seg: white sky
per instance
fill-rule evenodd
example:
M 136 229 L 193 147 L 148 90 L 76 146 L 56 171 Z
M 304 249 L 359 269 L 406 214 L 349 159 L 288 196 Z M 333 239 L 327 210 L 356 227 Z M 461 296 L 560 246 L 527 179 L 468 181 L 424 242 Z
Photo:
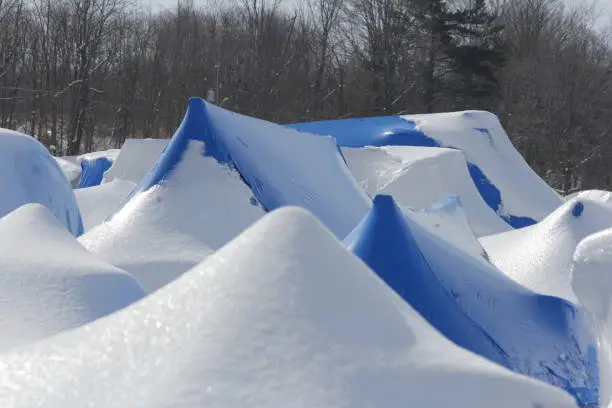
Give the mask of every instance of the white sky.
M 612 0 L 563 0 L 569 5 L 582 4 L 591 4 L 595 3 L 596 16 L 598 20 L 596 25 L 606 28 L 612 27 Z M 149 6 L 153 9 L 168 7 L 173 7 L 177 2 L 177 0 L 136 0 L 137 2 L 145 7 Z M 210 2 L 210 0 L 193 0 L 195 5 L 204 5 Z M 297 0 L 281 0 L 285 3 L 290 3 Z

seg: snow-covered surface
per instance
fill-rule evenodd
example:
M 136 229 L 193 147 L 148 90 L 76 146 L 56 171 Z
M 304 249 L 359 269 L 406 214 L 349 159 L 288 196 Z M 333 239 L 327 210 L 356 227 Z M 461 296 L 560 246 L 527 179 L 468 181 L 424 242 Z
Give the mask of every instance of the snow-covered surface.
M 496 116 L 487 112 L 468 111 L 462 112 L 422 115 L 408 115 L 403 118 L 416 124 L 416 128 L 445 146 L 450 146 L 460 149 L 469 161 L 477 165 L 491 182 L 501 193 L 500 213 L 541 220 L 561 204 L 563 199 L 539 177 L 528 165 L 512 144 Z
M 131 198 L 124 207 L 109 220 L 84 234 L 79 240 L 91 252 L 134 275 L 148 291 L 152 291 L 168 283 L 218 249 L 263 215 L 264 211 L 252 202 L 252 193 L 233 169 L 219 164 L 213 157 L 205 156 L 202 142 L 191 140 L 180 162 L 164 182 Z
M 452 293 L 443 286 L 422 253 L 406 220 L 404 215 L 391 196 L 378 195 L 374 198 L 372 210 L 342 243 L 361 259 L 399 295 L 404 299 L 432 325 L 448 338 L 461 347 L 476 353 L 508 368 L 513 367 L 503 349 L 475 322 L 466 313 L 458 303 Z
M 572 270 L 572 287 L 581 304 L 591 315 L 591 320 L 593 324 L 593 329 L 597 336 L 600 380 L 600 407 L 612 407 L 612 315 L 611 311 L 612 289 L 612 229 L 607 229 L 594 234 L 581 241 L 574 254 L 574 262 Z
M 142 180 L 151 169 L 168 143 L 167 139 L 127 139 L 116 157 L 112 166 L 104 175 L 102 183 L 107 183 L 117 179 L 127 180 L 137 184 Z
M 580 194 L 565 203 L 538 224 L 521 229 L 484 238 L 480 240 L 491 260 L 505 275 L 524 286 L 542 294 L 560 297 L 572 302 L 579 303 L 571 287 L 571 271 L 573 254 L 579 242 L 589 235 L 606 228 L 612 227 L 612 207 L 598 195 L 594 194 Z
M 505 276 L 493 266 L 469 254 L 427 230 L 406 213 L 406 220 L 424 257 L 441 284 L 451 293 L 468 316 L 473 320 L 506 352 L 514 370 L 570 390 L 585 402 L 592 402 L 596 396 L 596 366 L 589 353 L 589 348 L 593 343 L 583 316 L 575 306 L 565 300 L 532 292 Z
M 460 249 L 473 256 L 475 259 L 486 260 L 488 256 L 471 228 L 458 196 L 451 195 L 446 197 L 435 203 L 421 210 L 415 211 L 400 205 L 404 213 L 410 214 L 410 217 L 426 229 L 449 243 L 450 245 Z
M 84 160 L 94 160 L 100 158 L 105 158 L 113 162 L 117 159 L 121 149 L 110 149 L 108 150 L 88 153 L 77 156 L 78 163 Z
M 79 408 L 86 406 L 121 408 L 264 407 L 403 407 L 410 406 L 491 408 L 572 407 L 574 401 L 561 391 L 506 370 L 457 347 L 443 338 L 357 259 L 348 253 L 327 229 L 303 210 L 285 209 L 269 215 L 218 252 L 174 282 L 132 306 L 87 326 L 0 356 L 0 405 L 16 408 L 52 407 Z
M 477 236 L 489 235 L 510 230 L 510 226 L 506 223 L 485 203 L 471 179 L 463 153 L 453 149 L 426 147 L 400 146 L 386 146 L 382 147 L 348 148 L 341 149 L 351 171 L 364 190 L 372 197 L 378 194 L 391 194 L 399 204 L 416 209 L 425 208 L 451 194 L 458 196 L 472 228 Z
M 144 291 L 134 278 L 89 253 L 75 240 L 46 208 L 39 204 L 26 204 L 0 220 L 0 296 L 3 306 L 0 310 L 0 351 L 41 339 L 60 332 L 80 326 L 124 307 L 144 296 Z
M 320 219 L 338 238 L 344 238 L 364 216 L 371 206 L 371 201 L 359 186 L 345 164 L 334 140 L 328 137 L 315 137 L 311 134 L 299 132 L 276 124 L 234 113 L 197 99 L 190 102 L 192 108 L 197 109 L 199 104 L 204 104 L 206 119 L 208 128 L 218 143 L 218 148 L 222 147 L 263 206 L 269 211 L 285 205 L 294 205 L 307 209 Z
M 80 177 L 81 173 L 81 168 L 78 163 L 74 160 L 70 160 L 64 157 L 53 157 L 59 165 L 62 171 L 70 183 L 74 182 Z
M 85 233 L 96 226 L 101 224 L 109 217 L 119 210 L 124 199 L 126 199 L 137 184 L 130 181 L 115 178 L 112 182 L 90 187 L 78 189 L 74 191 L 83 221 Z
M 58 164 L 43 145 L 31 137 L 11 130 L 0 129 L 0 218 L 26 203 L 39 203 L 49 209 L 53 214 L 73 235 L 77 236 L 82 233 L 82 223 L 75 197 L 70 184 Z

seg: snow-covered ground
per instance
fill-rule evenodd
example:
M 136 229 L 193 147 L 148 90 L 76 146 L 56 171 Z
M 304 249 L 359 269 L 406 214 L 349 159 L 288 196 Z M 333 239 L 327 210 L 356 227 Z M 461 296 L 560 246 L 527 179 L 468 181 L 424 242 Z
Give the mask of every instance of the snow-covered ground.
M 265 217 L 212 256 L 175 281 L 136 304 L 92 324 L 0 356 L 0 405 L 17 408 L 37 406 L 43 400 L 46 406 L 127 408 L 258 407 L 389 407 L 423 406 L 445 408 L 450 406 L 528 408 L 543 406 L 572 407 L 574 402 L 560 390 L 513 373 L 461 349 L 444 339 L 354 256 L 347 252 L 330 232 L 310 214 L 300 209 L 281 209 Z
M 32 342 L 66 330 L 78 327 L 122 308 L 144 296 L 144 291 L 134 278 L 85 250 L 57 220 L 48 209 L 39 204 L 27 204 L 0 219 L 0 298 L 3 306 L 0 310 L 0 352 L 19 345 Z
M 0 298 L 4 301 L 0 317 L 0 406 L 14 407 L 272 407 L 547 407 L 594 406 L 601 388 L 601 407 L 612 404 L 612 334 L 609 312 L 612 289 L 607 273 L 612 267 L 612 193 L 592 189 L 563 200 L 526 165 L 494 115 L 478 111 L 324 121 L 281 126 L 225 110 L 192 97 L 184 119 L 171 140 L 127 140 L 122 148 L 54 160 L 42 145 L 26 135 L 0 129 Z

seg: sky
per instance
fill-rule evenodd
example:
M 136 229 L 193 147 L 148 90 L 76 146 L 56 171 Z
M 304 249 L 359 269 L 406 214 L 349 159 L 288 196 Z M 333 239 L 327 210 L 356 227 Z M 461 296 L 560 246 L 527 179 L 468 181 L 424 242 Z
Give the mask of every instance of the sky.
M 564 0 L 568 5 L 583 4 L 591 4 L 595 1 L 595 6 L 597 22 L 596 22 L 599 27 L 606 28 L 612 27 L 612 0 Z M 177 0 L 136 0 L 141 4 L 146 7 L 150 6 L 154 10 L 160 8 L 167 7 L 171 8 L 176 5 Z M 206 4 L 211 0 L 193 0 L 194 5 L 204 5 Z M 283 2 L 290 2 L 295 0 L 283 0 Z

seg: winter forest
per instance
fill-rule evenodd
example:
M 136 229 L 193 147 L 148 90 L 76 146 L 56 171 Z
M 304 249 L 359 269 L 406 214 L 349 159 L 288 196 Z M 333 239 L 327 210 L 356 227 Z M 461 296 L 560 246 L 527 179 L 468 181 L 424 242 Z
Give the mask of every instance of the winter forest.
M 605 31 L 594 28 L 594 8 L 568 8 L 562 0 L 308 0 L 288 6 L 277 0 L 238 0 L 200 7 L 181 0 L 172 8 L 151 12 L 124 0 L 0 0 L 0 127 L 16 129 L 35 136 L 56 155 L 71 155 L 109 147 L 120 147 L 126 138 L 169 138 L 181 120 L 188 95 L 205 97 L 211 89 L 218 93 L 216 103 L 228 109 L 282 124 L 323 119 L 482 109 L 498 115 L 516 147 L 539 174 L 563 194 L 594 187 L 612 189 L 612 130 L 610 112 L 612 105 L 612 46 Z

